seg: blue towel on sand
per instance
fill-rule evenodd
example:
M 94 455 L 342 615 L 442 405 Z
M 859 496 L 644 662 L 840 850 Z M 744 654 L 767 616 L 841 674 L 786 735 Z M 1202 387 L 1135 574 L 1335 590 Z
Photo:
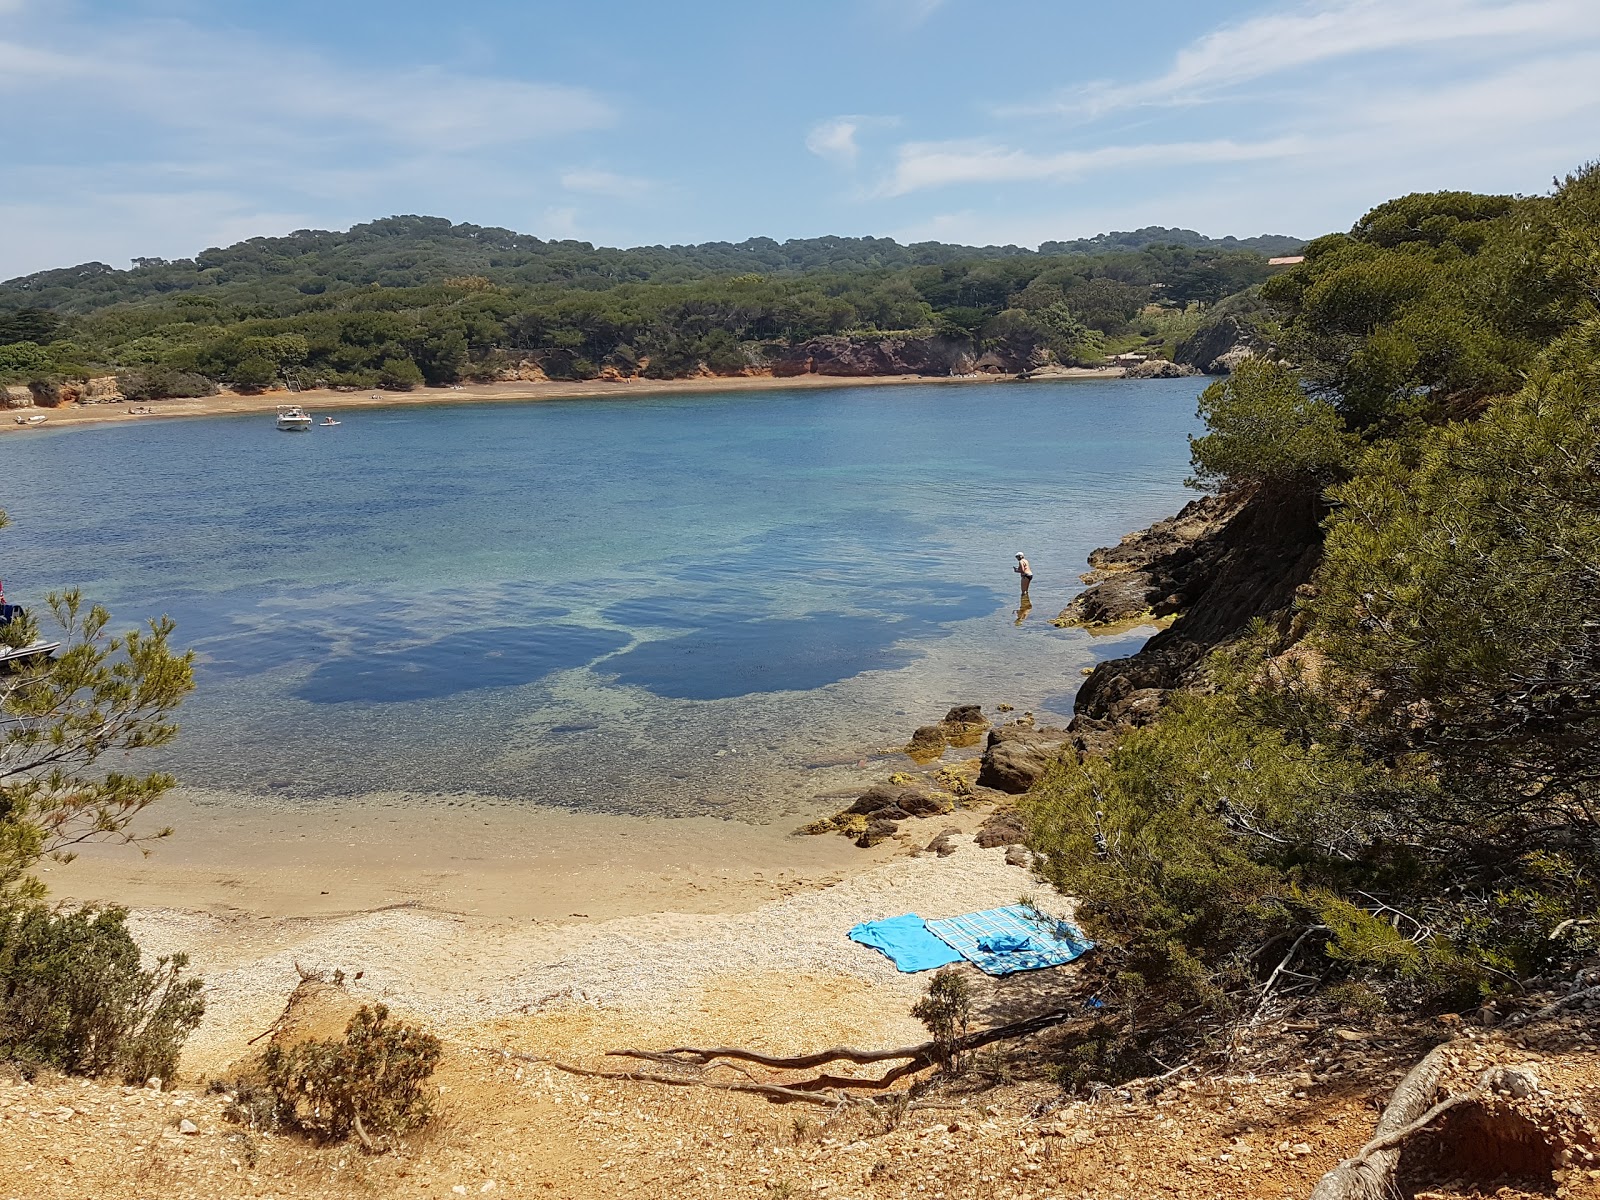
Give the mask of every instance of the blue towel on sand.
M 879 951 L 889 958 L 901 972 L 910 973 L 934 968 L 960 961 L 963 956 L 948 944 L 928 931 L 927 922 L 914 914 L 907 915 L 859 924 L 849 931 L 850 939 Z
M 1062 965 L 1072 961 L 1094 946 L 1071 922 L 1041 916 L 1022 906 L 1008 906 L 924 923 L 929 932 L 948 944 L 986 973 L 998 975 Z M 1001 951 L 987 947 L 1024 942 L 1026 948 Z

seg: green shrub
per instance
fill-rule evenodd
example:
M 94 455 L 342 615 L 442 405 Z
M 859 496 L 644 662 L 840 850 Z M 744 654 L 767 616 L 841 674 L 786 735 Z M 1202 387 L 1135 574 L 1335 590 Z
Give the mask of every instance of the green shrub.
M 971 986 L 959 969 L 947 966 L 939 970 L 930 981 L 925 995 L 912 1007 L 911 1014 L 925 1025 L 933 1039 L 941 1064 L 947 1072 L 954 1073 L 960 1070 L 959 1043 L 968 1031 L 971 1007 Z
M 1347 431 L 1342 417 L 1332 403 L 1306 393 L 1295 372 L 1263 358 L 1250 358 L 1241 362 L 1231 376 L 1208 387 L 1200 398 L 1199 411 L 1209 431 L 1191 443 L 1196 486 L 1226 486 L 1259 483 L 1321 483 L 1335 476 L 1359 448 L 1359 438 Z
M 438 1039 L 417 1027 L 390 1020 L 386 1005 L 363 1006 L 349 1023 L 343 1040 L 310 1040 L 288 1047 L 270 1046 L 260 1059 L 261 1080 L 273 1099 L 273 1118 L 279 1126 L 295 1129 L 323 1142 L 344 1141 L 354 1133 L 370 1146 L 378 1139 L 399 1135 L 426 1124 L 431 1115 L 431 1102 L 424 1088 L 443 1052 Z
M 0 910 L 0 1058 L 87 1075 L 114 1075 L 138 1083 L 152 1076 L 171 1077 L 184 1041 L 198 1024 L 204 1010 L 201 979 L 182 976 L 188 961 L 183 954 L 158 959 L 150 969 L 142 968 L 139 948 L 125 928 L 126 910 L 112 907 L 54 910 L 33 902 Z
M 117 376 L 120 393 L 129 401 L 140 401 L 215 395 L 218 389 L 214 381 L 200 374 L 161 366 L 120 371 Z

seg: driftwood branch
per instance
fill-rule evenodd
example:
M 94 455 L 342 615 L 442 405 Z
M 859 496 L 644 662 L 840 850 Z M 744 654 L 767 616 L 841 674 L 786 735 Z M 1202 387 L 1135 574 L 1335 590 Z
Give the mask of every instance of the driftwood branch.
M 720 1090 L 752 1093 L 778 1100 L 808 1103 L 830 1107 L 865 1102 L 848 1096 L 801 1090 L 783 1085 L 711 1080 L 646 1072 L 610 1071 L 585 1068 L 546 1057 L 514 1052 L 503 1052 L 515 1060 L 550 1066 L 554 1069 L 577 1076 L 614 1080 L 656 1083 L 673 1086 L 697 1086 Z
M 807 1079 L 780 1084 L 706 1079 L 698 1076 L 672 1075 L 639 1071 L 611 1071 L 580 1067 L 547 1057 L 501 1050 L 512 1059 L 549 1066 L 565 1073 L 592 1078 L 657 1083 L 672 1086 L 696 1086 L 762 1095 L 772 1099 L 832 1106 L 854 1103 L 874 1103 L 877 1097 L 850 1097 L 844 1089 L 882 1089 L 926 1066 L 936 1054 L 938 1044 L 931 1042 L 884 1050 L 861 1050 L 843 1046 L 800 1056 L 777 1056 L 737 1047 L 679 1047 L 658 1051 L 628 1049 L 609 1051 L 608 1056 L 635 1058 L 674 1066 L 705 1067 L 719 1060 L 745 1061 L 776 1069 L 807 1069 L 842 1060 L 862 1064 L 895 1060 L 906 1060 L 877 1078 L 861 1078 L 824 1073 Z M 955 1050 L 962 1052 L 1060 1025 L 1077 1015 L 1075 1010 L 1061 1010 L 970 1034 L 956 1041 Z
M 658 1051 L 627 1049 L 608 1051 L 609 1056 L 636 1058 L 668 1064 L 705 1066 L 718 1059 L 745 1061 L 777 1069 L 807 1069 L 841 1061 L 864 1064 L 901 1059 L 923 1062 L 931 1061 L 938 1049 L 937 1042 L 929 1042 L 889 1049 L 865 1050 L 842 1046 L 798 1056 L 776 1056 L 739 1047 L 676 1047 Z M 1075 1010 L 1060 1010 L 976 1032 L 956 1040 L 952 1049 L 961 1054 L 1002 1040 L 1023 1036 L 1066 1023 L 1079 1013 Z

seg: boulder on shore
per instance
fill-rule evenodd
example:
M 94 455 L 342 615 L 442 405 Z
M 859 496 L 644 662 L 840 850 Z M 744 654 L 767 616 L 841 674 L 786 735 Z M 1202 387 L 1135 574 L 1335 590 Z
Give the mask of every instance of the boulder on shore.
M 1011 807 L 997 810 L 988 817 L 974 838 L 977 845 L 984 848 L 1016 845 L 1025 842 L 1026 832 L 1021 814 Z
M 977 784 L 1011 794 L 1027 792 L 1062 755 L 1064 749 L 1070 752 L 1068 730 L 1054 727 L 1037 727 L 1018 722 L 991 729 Z

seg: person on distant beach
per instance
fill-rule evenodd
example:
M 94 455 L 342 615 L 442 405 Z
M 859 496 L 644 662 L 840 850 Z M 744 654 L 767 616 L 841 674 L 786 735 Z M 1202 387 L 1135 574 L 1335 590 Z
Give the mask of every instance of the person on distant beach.
M 1014 572 L 1019 573 L 1021 586 L 1021 593 L 1023 597 L 1027 597 L 1033 576 L 1029 562 L 1022 552 L 1016 554 L 1017 565 L 1013 567 Z

